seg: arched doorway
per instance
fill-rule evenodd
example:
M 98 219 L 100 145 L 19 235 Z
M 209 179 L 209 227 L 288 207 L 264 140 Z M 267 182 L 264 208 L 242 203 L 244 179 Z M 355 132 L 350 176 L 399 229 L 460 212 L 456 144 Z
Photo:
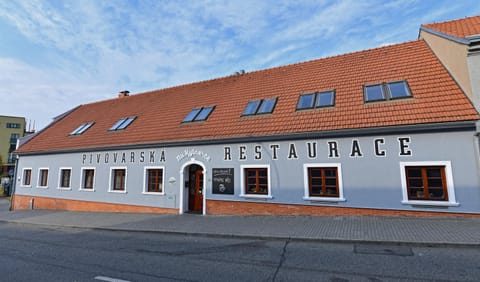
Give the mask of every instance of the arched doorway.
M 206 169 L 203 163 L 192 158 L 191 160 L 187 162 L 181 167 L 180 172 L 180 202 L 179 213 L 181 214 L 186 212 L 191 213 L 201 214 L 205 215 L 206 213 L 205 207 L 206 181 Z
M 193 164 L 188 167 L 188 211 L 192 213 L 203 213 L 203 203 L 204 193 L 203 189 L 204 185 L 203 168 L 197 164 Z

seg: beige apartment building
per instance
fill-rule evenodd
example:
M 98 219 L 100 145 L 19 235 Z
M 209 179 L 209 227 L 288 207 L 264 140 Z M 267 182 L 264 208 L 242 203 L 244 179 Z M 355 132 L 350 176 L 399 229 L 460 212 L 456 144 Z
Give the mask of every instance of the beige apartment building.
M 15 166 L 15 161 L 14 156 L 12 153 L 16 148 L 17 144 L 17 140 L 25 135 L 26 131 L 26 121 L 24 117 L 0 116 L 0 176 L 4 176 L 13 175 L 13 171 Z

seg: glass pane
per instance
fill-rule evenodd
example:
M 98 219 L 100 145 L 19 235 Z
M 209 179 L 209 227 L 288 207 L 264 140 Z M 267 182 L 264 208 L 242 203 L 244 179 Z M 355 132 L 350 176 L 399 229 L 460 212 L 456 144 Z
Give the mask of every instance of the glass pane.
M 311 184 L 314 186 L 320 186 L 321 188 L 322 183 L 322 179 L 320 178 L 312 178 L 311 180 Z
M 444 199 L 444 193 L 443 189 L 429 189 L 429 198 L 432 199 Z
M 443 188 L 443 184 L 442 179 L 438 178 L 440 179 L 435 178 L 433 179 L 428 179 L 428 187 L 431 188 Z
M 431 169 L 427 169 L 427 177 L 441 177 L 441 170 L 438 168 L 435 168 Z
M 207 108 L 203 108 L 200 112 L 195 118 L 194 120 L 197 121 L 201 121 L 206 120 L 212 111 L 213 109 L 213 107 L 205 107 Z
M 260 103 L 260 101 L 250 101 L 247 105 L 242 115 L 254 115 L 257 111 L 258 107 Z
M 380 100 L 384 100 L 385 98 L 382 85 L 374 85 L 372 86 L 366 86 L 365 89 L 366 101 L 373 101 Z
M 336 186 L 337 183 L 335 178 L 327 178 L 325 183 L 326 183 L 327 186 Z
M 259 169 L 258 172 L 259 176 L 262 177 L 266 177 L 267 175 L 267 170 L 265 169 Z
M 422 179 L 418 178 L 411 178 L 409 179 L 408 180 L 408 186 L 412 188 L 418 188 L 423 187 L 423 183 Z
M 311 187 L 311 195 L 320 195 L 322 191 L 320 186 L 315 186 Z
M 121 119 L 114 124 L 109 130 L 117 130 L 117 129 L 126 119 L 127 118 L 123 118 Z
M 75 129 L 75 130 L 70 133 L 70 135 L 73 135 L 80 134 L 79 132 L 82 130 L 84 130 L 82 129 L 88 125 L 89 124 L 83 124 L 81 125 Z
M 389 83 L 387 84 L 390 92 L 391 98 L 395 98 L 406 97 L 411 96 L 410 92 L 409 92 L 407 87 L 406 82 L 403 81 L 399 82 Z
M 336 187 L 327 187 L 326 190 L 326 194 L 329 196 L 338 196 L 337 192 Z
M 193 121 L 196 116 L 200 111 L 202 109 L 194 109 L 184 118 L 183 122 L 189 122 Z
M 321 169 L 317 168 L 309 168 L 311 177 L 321 177 Z
M 297 105 L 297 109 L 304 109 L 313 108 L 315 94 L 311 93 L 313 94 L 309 94 L 301 95 L 300 97 Z
M 273 112 L 273 111 L 277 98 L 271 98 L 273 99 L 269 99 L 263 100 L 257 113 L 261 114 L 262 113 L 269 113 Z
M 336 169 L 325 169 L 325 176 L 328 177 L 336 177 Z
M 118 126 L 117 130 L 121 130 L 126 128 L 127 127 L 134 121 L 135 117 L 129 117 L 131 118 L 127 118 L 123 123 Z
M 407 176 L 410 177 L 422 177 L 421 169 L 419 168 L 407 168 Z
M 334 105 L 334 92 L 332 91 L 327 91 L 329 92 L 324 92 L 318 93 L 317 98 L 316 107 L 321 107 L 330 106 Z
M 423 199 L 425 198 L 425 194 L 423 188 L 418 188 L 414 189 L 409 189 L 409 198 L 418 199 Z

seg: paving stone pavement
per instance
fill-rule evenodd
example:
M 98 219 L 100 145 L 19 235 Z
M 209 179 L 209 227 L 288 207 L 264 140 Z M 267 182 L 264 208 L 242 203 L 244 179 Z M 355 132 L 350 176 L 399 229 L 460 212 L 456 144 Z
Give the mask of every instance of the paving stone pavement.
M 9 198 L 0 198 L 0 222 L 54 226 L 111 230 L 153 232 L 194 235 L 232 237 L 288 239 L 293 240 L 314 240 L 330 242 L 349 242 L 424 245 L 461 246 L 480 247 L 480 218 L 456 218 L 446 217 L 442 218 L 359 216 L 214 216 L 210 215 L 204 216 L 191 214 L 175 215 L 118 213 L 80 212 L 40 210 L 9 211 Z

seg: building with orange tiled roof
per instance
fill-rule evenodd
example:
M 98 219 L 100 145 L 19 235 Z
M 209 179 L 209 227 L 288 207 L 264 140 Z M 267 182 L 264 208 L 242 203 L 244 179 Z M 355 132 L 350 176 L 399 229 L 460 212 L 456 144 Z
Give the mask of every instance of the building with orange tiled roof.
M 14 210 L 27 208 L 137 212 L 224 214 L 272 214 L 457 215 L 480 216 L 480 165 L 478 127 L 478 76 L 480 65 L 476 44 L 480 27 L 478 16 L 444 23 L 421 25 L 419 40 L 253 72 L 240 72 L 230 76 L 133 95 L 124 90 L 115 98 L 77 107 L 55 119 L 53 123 L 17 148 L 18 156 Z

